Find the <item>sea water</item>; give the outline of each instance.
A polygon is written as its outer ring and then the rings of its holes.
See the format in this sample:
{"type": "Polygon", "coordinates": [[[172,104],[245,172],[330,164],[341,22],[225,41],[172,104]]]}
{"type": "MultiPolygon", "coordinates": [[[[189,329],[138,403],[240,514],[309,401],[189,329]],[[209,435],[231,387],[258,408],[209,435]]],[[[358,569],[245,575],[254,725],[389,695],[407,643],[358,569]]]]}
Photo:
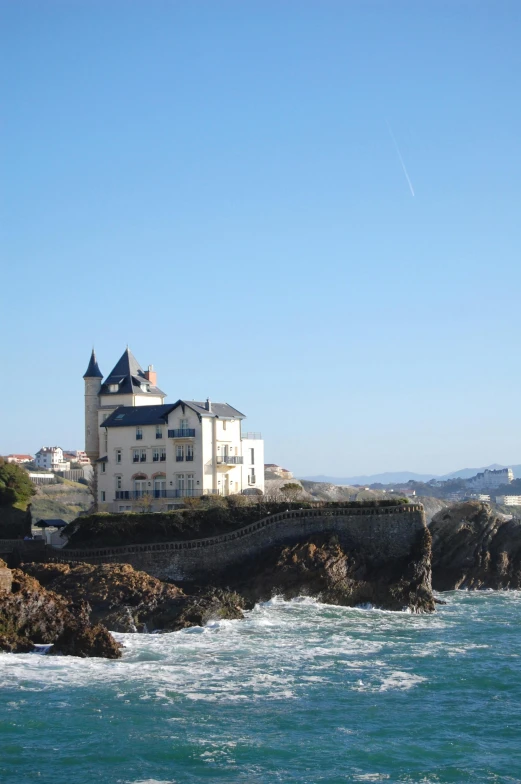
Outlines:
{"type": "Polygon", "coordinates": [[[287,602],[276,599],[254,608],[243,621],[226,621],[164,635],[116,634],[125,647],[120,661],[29,655],[0,655],[0,783],[5,784],[91,784],[155,784],[317,782],[521,782],[521,592],[454,592],[442,595],[447,602],[433,616],[327,606],[308,599],[287,602]]]}

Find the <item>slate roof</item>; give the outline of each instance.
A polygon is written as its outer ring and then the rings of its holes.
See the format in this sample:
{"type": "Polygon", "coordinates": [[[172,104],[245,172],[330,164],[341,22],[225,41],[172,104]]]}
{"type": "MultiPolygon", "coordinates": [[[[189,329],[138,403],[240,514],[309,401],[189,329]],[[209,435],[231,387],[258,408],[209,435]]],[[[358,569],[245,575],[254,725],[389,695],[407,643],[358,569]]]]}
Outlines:
{"type": "Polygon", "coordinates": [[[172,404],[166,405],[127,406],[119,406],[101,425],[101,427],[124,427],[129,426],[158,425],[164,425],[168,415],[174,406],[172,404]]]}
{"type": "Polygon", "coordinates": [[[93,348],[91,356],[88,367],[83,377],[84,378],[103,378],[103,374],[101,372],[98,364],[96,358],[96,354],[93,348]]]}
{"type": "Polygon", "coordinates": [[[141,387],[141,383],[147,383],[150,387],[148,395],[166,395],[158,387],[151,385],[146,378],[143,370],[127,346],[125,351],[109,375],[105,380],[101,387],[100,394],[133,394],[131,393],[143,394],[141,387]],[[118,385],[118,392],[111,392],[108,388],[112,385],[118,385]]]}
{"type": "Polygon", "coordinates": [[[121,406],[114,410],[100,426],[105,427],[122,427],[131,426],[162,425],[166,424],[169,414],[180,406],[186,406],[201,416],[240,419],[246,417],[236,409],[225,403],[211,403],[211,412],[205,408],[205,403],[185,400],[180,400],[173,404],[137,406],[121,406]]]}
{"type": "Polygon", "coordinates": [[[245,418],[245,415],[226,403],[217,403],[211,402],[211,409],[209,412],[206,408],[206,403],[202,402],[185,400],[180,400],[174,404],[173,408],[184,405],[190,408],[200,415],[204,416],[224,418],[232,418],[241,419],[245,418]]]}

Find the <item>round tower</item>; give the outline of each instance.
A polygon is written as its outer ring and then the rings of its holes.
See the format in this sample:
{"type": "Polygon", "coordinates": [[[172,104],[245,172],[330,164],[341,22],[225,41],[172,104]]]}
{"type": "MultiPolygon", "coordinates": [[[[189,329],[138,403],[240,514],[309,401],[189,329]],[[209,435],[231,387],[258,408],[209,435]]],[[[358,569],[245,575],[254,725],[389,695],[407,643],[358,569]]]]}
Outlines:
{"type": "Polygon", "coordinates": [[[83,377],[85,384],[85,451],[92,463],[99,458],[99,429],[98,422],[99,394],[101,387],[103,376],[98,365],[94,349],[93,349],[87,370],[83,377]]]}

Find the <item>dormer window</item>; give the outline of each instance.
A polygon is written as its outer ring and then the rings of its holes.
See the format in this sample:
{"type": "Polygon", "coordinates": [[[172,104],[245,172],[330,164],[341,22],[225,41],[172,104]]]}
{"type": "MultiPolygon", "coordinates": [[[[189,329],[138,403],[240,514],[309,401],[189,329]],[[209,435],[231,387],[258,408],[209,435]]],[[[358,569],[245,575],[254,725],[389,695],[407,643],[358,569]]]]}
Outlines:
{"type": "Polygon", "coordinates": [[[109,387],[109,392],[112,393],[118,392],[119,388],[119,385],[117,384],[110,384],[109,387]]]}
{"type": "Polygon", "coordinates": [[[142,440],[143,438],[143,432],[141,427],[137,427],[136,430],[136,440],[142,440]]]}
{"type": "Polygon", "coordinates": [[[141,383],[140,386],[141,391],[146,392],[150,392],[150,385],[146,383],[141,383]]]}

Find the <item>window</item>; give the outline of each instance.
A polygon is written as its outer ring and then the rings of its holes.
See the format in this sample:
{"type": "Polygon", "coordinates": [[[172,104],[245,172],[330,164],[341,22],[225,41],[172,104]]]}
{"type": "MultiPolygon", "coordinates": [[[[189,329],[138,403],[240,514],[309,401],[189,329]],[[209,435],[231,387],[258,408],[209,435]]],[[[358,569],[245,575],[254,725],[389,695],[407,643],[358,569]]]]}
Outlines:
{"type": "Polygon", "coordinates": [[[166,481],[164,477],[159,477],[154,480],[154,497],[159,498],[166,497],[166,481]]]}
{"type": "Polygon", "coordinates": [[[141,449],[140,452],[140,462],[146,462],[147,456],[146,449],[141,449]]]}
{"type": "Polygon", "coordinates": [[[105,503],[106,495],[105,491],[101,491],[101,501],[105,503]]]}
{"type": "Polygon", "coordinates": [[[185,430],[188,429],[189,425],[189,422],[187,418],[182,418],[178,421],[180,422],[179,426],[181,430],[185,430]]]}
{"type": "Polygon", "coordinates": [[[187,493],[192,496],[194,489],[194,474],[187,474],[186,478],[187,482],[187,493]]]}
{"type": "Polygon", "coordinates": [[[109,387],[109,391],[110,393],[114,393],[118,392],[119,386],[118,384],[110,384],[109,387]]]}
{"type": "Polygon", "coordinates": [[[183,474],[178,474],[176,478],[177,480],[177,489],[181,491],[184,491],[185,487],[185,475],[183,474]]]}
{"type": "Polygon", "coordinates": [[[122,486],[122,477],[120,476],[116,476],[116,488],[117,490],[121,490],[122,486]]]}
{"type": "Polygon", "coordinates": [[[102,463],[101,464],[101,472],[104,473],[106,472],[106,463],[104,462],[102,463]]]}
{"type": "Polygon", "coordinates": [[[189,461],[193,461],[193,457],[194,453],[193,448],[193,444],[187,444],[186,447],[186,460],[189,461]]]}
{"type": "Polygon", "coordinates": [[[140,451],[142,450],[137,449],[133,449],[133,461],[134,463],[138,463],[140,460],[140,451]]]}
{"type": "Polygon", "coordinates": [[[251,471],[248,476],[248,484],[253,485],[256,483],[256,479],[255,474],[251,471]]]}
{"type": "Polygon", "coordinates": [[[136,427],[136,440],[142,440],[143,436],[142,428],[140,427],[136,427]]]}
{"type": "Polygon", "coordinates": [[[253,465],[254,465],[255,461],[254,456],[254,448],[250,448],[250,464],[253,465]]]}
{"type": "Polygon", "coordinates": [[[131,511],[132,507],[129,505],[119,505],[118,510],[120,511],[118,512],[131,511]]]}
{"type": "Polygon", "coordinates": [[[165,447],[161,447],[159,450],[159,458],[161,462],[165,462],[166,460],[166,449],[165,447]]]}
{"type": "Polygon", "coordinates": [[[121,463],[122,461],[122,453],[121,449],[117,449],[116,452],[116,463],[121,463]]]}
{"type": "Polygon", "coordinates": [[[227,428],[227,424],[226,420],[223,420],[222,425],[224,432],[227,428]]]}
{"type": "Polygon", "coordinates": [[[153,449],[153,459],[152,457],[153,462],[158,462],[159,460],[159,453],[160,455],[159,448],[157,447],[153,449]]]}
{"type": "Polygon", "coordinates": [[[160,439],[163,437],[162,432],[162,427],[159,425],[157,425],[156,428],[156,439],[160,439]]]}
{"type": "Polygon", "coordinates": [[[141,497],[146,494],[147,488],[147,484],[146,480],[134,480],[134,496],[137,498],[141,497]]]}
{"type": "Polygon", "coordinates": [[[184,445],[177,445],[176,448],[176,461],[179,462],[184,460],[184,445]]]}

